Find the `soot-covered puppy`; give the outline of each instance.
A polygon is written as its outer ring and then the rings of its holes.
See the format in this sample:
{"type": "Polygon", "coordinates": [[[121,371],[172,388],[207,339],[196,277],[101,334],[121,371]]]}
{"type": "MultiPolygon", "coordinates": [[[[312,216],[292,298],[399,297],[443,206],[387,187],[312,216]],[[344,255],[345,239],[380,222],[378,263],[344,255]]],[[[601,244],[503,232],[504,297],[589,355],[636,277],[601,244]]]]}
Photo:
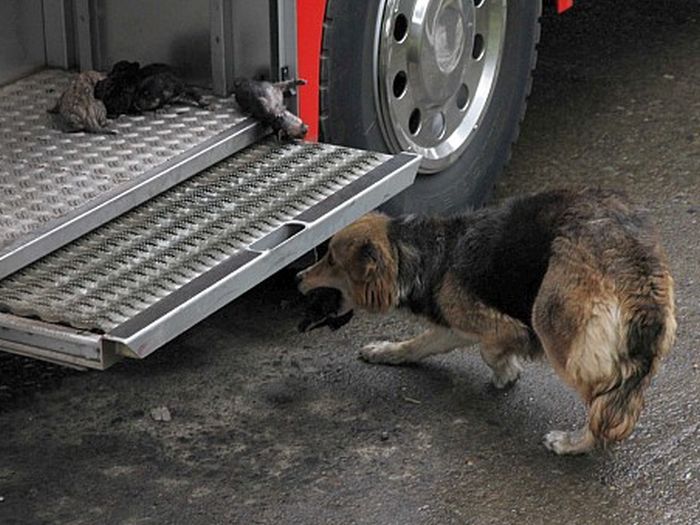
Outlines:
{"type": "Polygon", "coordinates": [[[377,313],[396,308],[408,309],[433,323],[425,333],[407,341],[374,343],[363,348],[360,355],[369,362],[394,364],[414,361],[479,342],[483,359],[492,370],[494,386],[502,388],[515,382],[521,371],[520,359],[544,355],[564,381],[576,390],[588,407],[587,425],[575,432],[551,431],[545,437],[545,446],[559,454],[577,454],[624,439],[631,433],[643,406],[643,392],[673,343],[676,329],[673,283],[662,246],[647,217],[616,192],[589,189],[550,191],[508,201],[499,207],[488,208],[449,218],[409,216],[394,218],[371,213],[333,236],[327,253],[320,261],[299,274],[300,290],[305,293],[322,286],[340,289],[344,299],[338,315],[357,307],[377,313]]]}
{"type": "Polygon", "coordinates": [[[108,73],[105,78],[98,82],[95,87],[95,97],[102,101],[105,105],[108,117],[115,118],[123,114],[127,114],[132,112],[133,102],[138,87],[140,64],[137,62],[131,62],[123,60],[114,64],[112,68],[108,73]]]}
{"type": "Polygon", "coordinates": [[[104,102],[109,117],[116,117],[123,114],[135,114],[160,108],[170,103],[183,103],[206,107],[201,95],[198,90],[188,85],[180,78],[172,67],[165,64],[154,63],[141,67],[138,62],[122,61],[116,62],[105,78],[95,86],[95,96],[104,102]]]}
{"type": "Polygon", "coordinates": [[[72,132],[86,131],[90,133],[113,134],[117,132],[108,129],[107,111],[104,104],[94,96],[94,90],[97,83],[104,78],[104,74],[94,71],[86,71],[76,75],[62,94],[54,107],[48,110],[51,114],[56,114],[67,131],[72,132]]]}
{"type": "Polygon", "coordinates": [[[239,105],[244,112],[251,114],[254,118],[271,127],[281,140],[294,139],[302,139],[308,131],[308,127],[299,117],[288,111],[284,103],[284,95],[293,94],[297,86],[305,85],[306,81],[301,79],[285,81],[276,83],[246,79],[237,79],[234,83],[234,94],[239,105]]]}
{"type": "Polygon", "coordinates": [[[173,68],[165,64],[151,64],[140,69],[138,84],[133,103],[134,109],[139,112],[158,109],[169,103],[182,103],[194,105],[201,107],[206,107],[201,95],[196,89],[186,84],[176,73],[173,68]]]}
{"type": "Polygon", "coordinates": [[[341,309],[343,305],[343,299],[342,294],[338,289],[332,288],[315,288],[307,293],[307,303],[302,321],[298,325],[299,332],[307,332],[325,326],[332,330],[337,330],[349,322],[353,315],[352,310],[346,312],[339,316],[338,313],[341,309]]]}

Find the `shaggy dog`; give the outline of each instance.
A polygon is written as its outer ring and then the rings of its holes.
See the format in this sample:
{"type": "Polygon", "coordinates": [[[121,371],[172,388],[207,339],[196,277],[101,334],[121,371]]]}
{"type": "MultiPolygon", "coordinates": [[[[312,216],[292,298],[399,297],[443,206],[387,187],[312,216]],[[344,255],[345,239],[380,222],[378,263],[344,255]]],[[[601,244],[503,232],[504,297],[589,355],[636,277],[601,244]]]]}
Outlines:
{"type": "Polygon", "coordinates": [[[588,408],[587,424],[576,432],[552,431],[545,436],[545,446],[558,454],[577,454],[624,439],[631,433],[643,406],[643,394],[661,360],[673,344],[676,327],[674,315],[673,280],[655,230],[640,211],[633,208],[622,195],[610,191],[586,189],[550,191],[508,201],[504,205],[447,218],[410,216],[393,218],[373,212],[337,233],[323,259],[297,275],[302,293],[324,286],[341,290],[343,301],[338,316],[356,308],[385,313],[393,308],[407,309],[429,320],[432,326],[424,333],[407,341],[374,343],[361,349],[361,357],[369,362],[391,364],[411,362],[479,342],[483,359],[493,371],[492,383],[501,389],[516,382],[521,371],[520,360],[545,355],[561,378],[578,392],[588,408]]]}

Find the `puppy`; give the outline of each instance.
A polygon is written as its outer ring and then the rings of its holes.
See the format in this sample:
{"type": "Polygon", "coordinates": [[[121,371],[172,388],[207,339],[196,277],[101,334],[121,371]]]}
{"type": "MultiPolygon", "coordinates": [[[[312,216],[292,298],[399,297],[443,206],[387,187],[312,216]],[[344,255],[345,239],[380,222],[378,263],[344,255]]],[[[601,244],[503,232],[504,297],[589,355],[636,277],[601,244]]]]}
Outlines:
{"type": "Polygon", "coordinates": [[[324,258],[298,275],[303,294],[321,286],[339,289],[344,299],[338,315],[356,308],[382,313],[394,308],[406,309],[427,319],[433,327],[409,341],[374,343],[362,349],[360,356],[368,362],[394,364],[410,362],[479,342],[483,359],[491,369],[493,385],[501,389],[516,382],[521,372],[520,360],[545,355],[561,378],[577,391],[589,409],[586,425],[576,432],[552,431],[545,436],[545,445],[557,454],[577,454],[624,439],[631,433],[643,406],[643,393],[674,340],[676,328],[673,283],[665,255],[653,227],[641,212],[633,208],[622,195],[598,189],[550,191],[508,201],[503,205],[448,218],[407,216],[393,219],[373,212],[334,235],[324,258]]]}
{"type": "Polygon", "coordinates": [[[182,103],[195,105],[201,107],[207,107],[198,91],[185,83],[170,66],[163,64],[151,64],[142,68],[138,74],[139,79],[133,103],[134,109],[138,112],[155,110],[170,103],[182,103]]]}
{"type": "Polygon", "coordinates": [[[115,118],[123,114],[127,114],[133,112],[132,108],[134,99],[138,87],[140,66],[139,62],[131,62],[123,60],[114,64],[112,68],[104,79],[100,80],[96,85],[94,91],[95,97],[103,102],[107,110],[107,116],[111,118],[115,118]]]}
{"type": "Polygon", "coordinates": [[[338,289],[332,288],[315,288],[307,294],[308,302],[305,311],[304,317],[298,325],[299,332],[305,332],[326,326],[333,330],[337,330],[349,322],[353,315],[352,309],[341,316],[336,315],[343,303],[342,293],[338,289]]]}
{"type": "Polygon", "coordinates": [[[58,115],[64,127],[70,132],[87,131],[93,133],[102,133],[115,134],[115,131],[107,129],[107,111],[104,104],[94,96],[94,90],[97,83],[104,78],[104,74],[94,71],[87,71],[79,74],[74,77],[67,88],[62,94],[54,107],[47,111],[58,115]]]}
{"type": "Polygon", "coordinates": [[[154,63],[143,67],[137,62],[131,62],[122,60],[114,64],[107,76],[95,86],[95,96],[104,102],[109,117],[116,117],[123,114],[138,114],[144,111],[151,111],[172,103],[184,103],[196,105],[200,107],[206,107],[201,95],[196,89],[189,86],[176,74],[173,68],[165,64],[154,63]]]}
{"type": "Polygon", "coordinates": [[[300,118],[286,109],[284,102],[285,95],[294,94],[297,86],[305,85],[306,81],[301,79],[272,83],[265,81],[258,81],[246,79],[237,79],[234,83],[234,94],[239,105],[243,111],[250,114],[265,125],[271,127],[280,140],[301,139],[307,134],[308,127],[300,118]]]}

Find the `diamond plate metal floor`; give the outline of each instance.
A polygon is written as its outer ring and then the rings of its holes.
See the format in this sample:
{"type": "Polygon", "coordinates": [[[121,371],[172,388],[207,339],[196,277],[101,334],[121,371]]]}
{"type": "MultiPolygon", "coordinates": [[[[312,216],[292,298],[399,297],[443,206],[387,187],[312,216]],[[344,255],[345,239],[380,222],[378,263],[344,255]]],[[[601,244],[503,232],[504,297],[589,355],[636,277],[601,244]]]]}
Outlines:
{"type": "Polygon", "coordinates": [[[393,156],[330,145],[298,142],[281,144],[269,139],[242,150],[0,281],[0,349],[74,366],[104,369],[121,357],[142,358],[281,269],[349,223],[407,188],[415,179],[421,157],[406,153],[393,156]]]}
{"type": "Polygon", "coordinates": [[[205,109],[183,105],[174,105],[139,116],[124,115],[112,121],[111,126],[119,135],[104,135],[62,132],[47,112],[74,75],[63,70],[44,70],[0,89],[0,278],[118,215],[256,140],[263,133],[252,120],[240,113],[233,99],[205,98],[211,105],[205,109]]]}
{"type": "Polygon", "coordinates": [[[221,162],[0,282],[0,311],[99,332],[108,332],[137,315],[219,264],[245,250],[256,252],[265,251],[255,244],[284,224],[299,218],[303,212],[331,196],[390,159],[388,155],[320,144],[294,143],[281,145],[269,139],[221,162]]]}

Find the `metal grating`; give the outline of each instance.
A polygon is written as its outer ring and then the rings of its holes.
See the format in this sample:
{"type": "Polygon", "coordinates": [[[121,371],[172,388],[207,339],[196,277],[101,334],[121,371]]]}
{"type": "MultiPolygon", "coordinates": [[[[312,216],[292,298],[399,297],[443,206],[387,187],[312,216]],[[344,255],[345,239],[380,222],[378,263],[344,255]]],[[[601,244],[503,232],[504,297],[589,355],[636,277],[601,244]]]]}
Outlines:
{"type": "Polygon", "coordinates": [[[182,105],[169,106],[158,111],[136,116],[124,115],[112,121],[111,127],[118,131],[119,135],[104,135],[85,133],[65,133],[58,129],[51,115],[47,113],[74,74],[60,70],[45,70],[0,89],[0,253],[19,240],[78,209],[90,206],[97,198],[111,190],[118,191],[146,173],[248,119],[239,112],[233,99],[205,98],[211,105],[205,109],[182,105]]]}
{"type": "Polygon", "coordinates": [[[265,141],[221,162],[0,282],[0,310],[22,316],[35,316],[45,321],[96,331],[107,332],[141,312],[240,251],[249,250],[251,245],[282,225],[293,220],[311,206],[334,194],[369,171],[390,159],[387,155],[320,144],[293,143],[281,145],[273,141],[265,141]]]}

